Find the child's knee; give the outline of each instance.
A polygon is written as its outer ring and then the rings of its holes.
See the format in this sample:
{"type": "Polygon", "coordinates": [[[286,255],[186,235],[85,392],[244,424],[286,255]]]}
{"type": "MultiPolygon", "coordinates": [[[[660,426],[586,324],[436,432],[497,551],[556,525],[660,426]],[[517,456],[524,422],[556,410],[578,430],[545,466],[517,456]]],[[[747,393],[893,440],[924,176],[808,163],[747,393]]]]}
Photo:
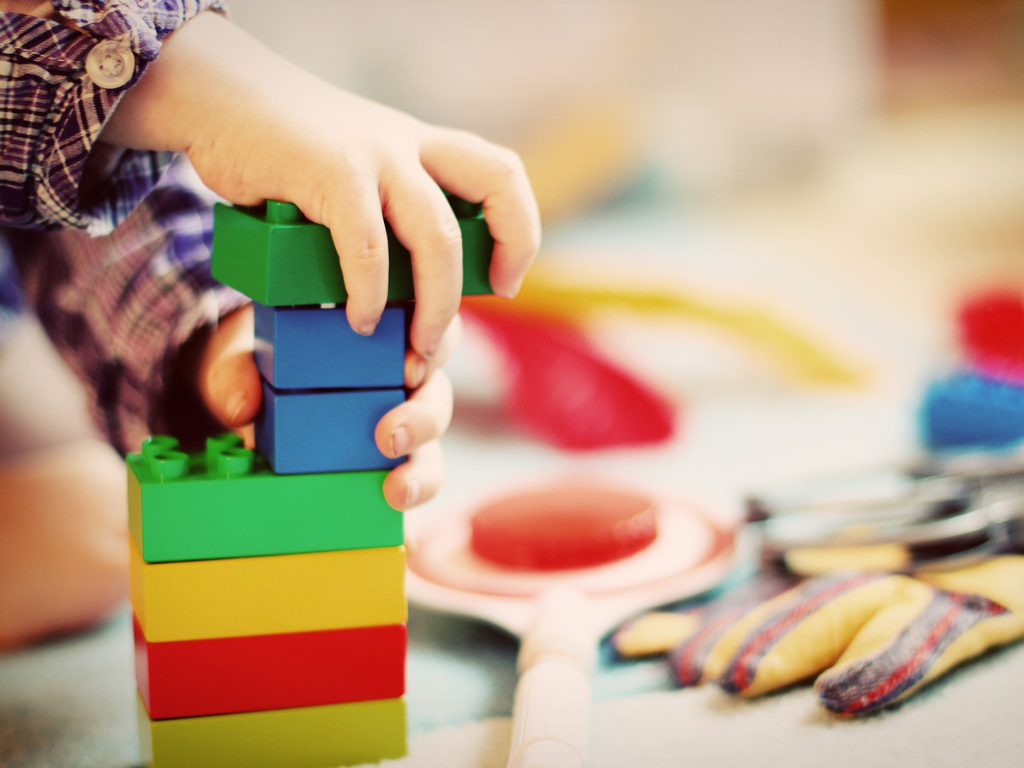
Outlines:
{"type": "Polygon", "coordinates": [[[20,645],[55,634],[82,628],[103,619],[122,604],[127,594],[127,521],[124,465],[112,449],[97,441],[86,441],[0,464],[0,571],[0,648],[20,645]]]}

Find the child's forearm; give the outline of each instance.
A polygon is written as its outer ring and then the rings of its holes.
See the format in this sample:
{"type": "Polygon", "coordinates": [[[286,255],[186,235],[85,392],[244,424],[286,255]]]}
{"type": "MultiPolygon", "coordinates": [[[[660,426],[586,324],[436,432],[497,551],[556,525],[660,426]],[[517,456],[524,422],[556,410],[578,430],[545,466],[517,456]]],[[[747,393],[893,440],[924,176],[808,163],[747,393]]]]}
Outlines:
{"type": "MultiPolygon", "coordinates": [[[[273,101],[286,99],[295,88],[302,88],[306,99],[310,98],[309,83],[317,81],[246,34],[216,12],[206,12],[198,15],[164,41],[159,58],[150,64],[145,74],[135,86],[127,92],[101,133],[101,139],[113,144],[138,149],[171,150],[202,155],[217,148],[209,146],[213,136],[219,135],[228,116],[241,123],[249,113],[267,118],[267,109],[273,101]]],[[[246,199],[243,191],[225,184],[225,191],[242,198],[237,201],[242,204],[255,203],[258,199],[246,199]]]]}

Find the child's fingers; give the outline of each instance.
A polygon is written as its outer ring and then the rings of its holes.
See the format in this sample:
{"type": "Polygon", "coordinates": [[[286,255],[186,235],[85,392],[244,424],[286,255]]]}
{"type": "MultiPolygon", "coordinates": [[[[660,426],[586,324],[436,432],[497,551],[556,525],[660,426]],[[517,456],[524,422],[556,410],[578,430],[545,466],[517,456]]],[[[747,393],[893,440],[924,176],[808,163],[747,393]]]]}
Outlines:
{"type": "Polygon", "coordinates": [[[442,191],[417,163],[396,169],[393,179],[382,178],[381,196],[384,206],[384,214],[399,241],[411,252],[416,301],[410,332],[410,347],[427,359],[435,354],[445,332],[457,312],[461,296],[462,276],[462,251],[461,232],[456,218],[442,191]]]}
{"type": "Polygon", "coordinates": [[[387,240],[377,183],[372,174],[353,171],[352,176],[339,186],[338,190],[326,197],[320,222],[329,227],[338,254],[346,288],[349,295],[346,305],[346,313],[350,324],[355,331],[364,335],[370,335],[376,327],[387,300],[388,266],[387,240]]]}
{"type": "Polygon", "coordinates": [[[398,510],[403,511],[427,501],[435,496],[441,485],[444,474],[444,463],[442,450],[439,441],[432,441],[422,446],[410,456],[408,461],[391,471],[384,480],[383,489],[385,499],[389,505],[398,510]]]}
{"type": "Polygon", "coordinates": [[[420,447],[439,438],[447,428],[452,416],[453,403],[451,382],[441,370],[432,375],[422,387],[414,391],[407,401],[395,407],[381,418],[375,430],[375,440],[378,448],[384,455],[393,458],[409,455],[420,447]]]}
{"type": "Polygon", "coordinates": [[[440,344],[434,354],[430,358],[425,358],[418,353],[411,349],[407,350],[405,360],[405,386],[411,389],[418,388],[446,363],[460,342],[463,334],[463,323],[460,315],[456,314],[441,340],[440,344]]]}
{"type": "Polygon", "coordinates": [[[538,207],[521,161],[511,150],[492,144],[472,134],[446,129],[434,129],[421,144],[421,162],[429,174],[445,189],[469,201],[483,202],[486,221],[495,241],[490,274],[491,284],[496,294],[509,298],[517,293],[526,271],[537,253],[540,243],[540,217],[538,207]]]}

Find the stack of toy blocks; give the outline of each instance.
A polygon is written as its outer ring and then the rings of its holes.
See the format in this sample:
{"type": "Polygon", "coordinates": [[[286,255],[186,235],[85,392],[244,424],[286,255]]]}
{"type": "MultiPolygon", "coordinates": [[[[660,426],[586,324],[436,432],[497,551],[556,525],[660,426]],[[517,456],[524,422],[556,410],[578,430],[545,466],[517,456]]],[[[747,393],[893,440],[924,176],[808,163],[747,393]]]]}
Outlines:
{"type": "MultiPolygon", "coordinates": [[[[398,757],[405,753],[404,665],[406,647],[402,516],[385,503],[381,487],[387,471],[398,463],[381,455],[372,436],[379,417],[404,400],[403,377],[412,278],[409,254],[389,233],[389,304],[374,335],[362,338],[349,328],[342,308],[347,295],[328,230],[305,221],[293,205],[271,202],[257,210],[217,206],[214,235],[214,276],[255,299],[256,361],[263,378],[264,407],[257,422],[257,451],[247,450],[233,434],[208,439],[205,452],[184,453],[173,437],[155,436],[128,458],[131,544],[131,593],[134,616],[141,747],[144,764],[158,768],[326,768],[398,757]]],[[[489,293],[488,271],[493,244],[478,207],[452,200],[464,237],[464,293],[489,293]]]]}

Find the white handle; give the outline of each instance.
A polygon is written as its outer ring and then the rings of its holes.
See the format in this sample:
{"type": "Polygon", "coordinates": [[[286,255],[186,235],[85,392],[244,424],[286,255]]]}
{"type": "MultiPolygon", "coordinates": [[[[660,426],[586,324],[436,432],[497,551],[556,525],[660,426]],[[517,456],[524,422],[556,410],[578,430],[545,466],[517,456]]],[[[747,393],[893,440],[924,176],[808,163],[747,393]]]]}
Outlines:
{"type": "Polygon", "coordinates": [[[556,588],[541,595],[537,622],[524,639],[518,660],[520,675],[514,698],[512,743],[507,768],[585,768],[589,735],[590,690],[589,671],[597,654],[587,621],[585,596],[575,590],[556,588]]]}

